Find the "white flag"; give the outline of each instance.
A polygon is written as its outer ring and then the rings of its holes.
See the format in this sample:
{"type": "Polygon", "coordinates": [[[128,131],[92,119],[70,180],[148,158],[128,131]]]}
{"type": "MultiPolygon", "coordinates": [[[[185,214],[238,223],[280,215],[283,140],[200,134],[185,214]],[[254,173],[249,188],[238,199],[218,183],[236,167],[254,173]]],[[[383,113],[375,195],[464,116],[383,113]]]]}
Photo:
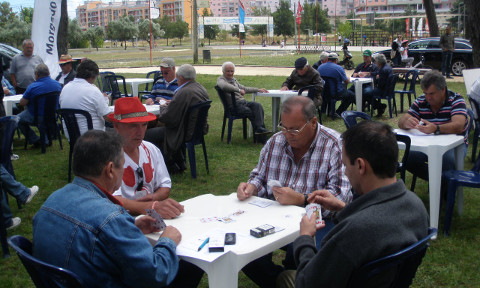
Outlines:
{"type": "Polygon", "coordinates": [[[34,53],[42,58],[44,62],[49,68],[51,77],[54,79],[61,70],[58,64],[57,39],[58,32],[61,13],[61,0],[35,0],[32,28],[32,34],[31,38],[34,43],[34,53]]]}

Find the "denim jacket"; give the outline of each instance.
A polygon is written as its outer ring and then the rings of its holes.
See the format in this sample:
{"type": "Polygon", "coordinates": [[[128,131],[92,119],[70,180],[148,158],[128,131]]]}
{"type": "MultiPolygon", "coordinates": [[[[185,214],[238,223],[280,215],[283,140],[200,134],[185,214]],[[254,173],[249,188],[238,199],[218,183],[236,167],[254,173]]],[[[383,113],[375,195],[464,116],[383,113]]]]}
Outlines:
{"type": "Polygon", "coordinates": [[[70,270],[78,275],[87,287],[162,287],[170,284],[176,276],[178,269],[178,260],[175,242],[168,238],[160,238],[153,248],[142,232],[135,225],[135,219],[122,207],[111,202],[101,190],[93,183],[85,179],[76,177],[73,182],[53,193],[45,202],[33,219],[33,255],[41,260],[70,270]]]}

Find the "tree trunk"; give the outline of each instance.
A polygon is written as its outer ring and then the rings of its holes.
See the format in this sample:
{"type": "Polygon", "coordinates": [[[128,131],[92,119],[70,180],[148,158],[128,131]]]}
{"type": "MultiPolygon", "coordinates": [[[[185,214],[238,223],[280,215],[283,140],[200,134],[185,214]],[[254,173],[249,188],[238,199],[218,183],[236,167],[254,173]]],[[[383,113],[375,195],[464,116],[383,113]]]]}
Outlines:
{"type": "Polygon", "coordinates": [[[436,15],[434,7],[433,0],[423,0],[425,10],[428,21],[429,29],[431,38],[432,37],[436,37],[440,36],[438,26],[436,15]]]}
{"type": "Polygon", "coordinates": [[[61,16],[60,20],[58,33],[57,38],[57,49],[58,55],[59,57],[64,54],[68,54],[68,19],[67,0],[62,0],[61,9],[61,16]]]}
{"type": "Polygon", "coordinates": [[[473,67],[468,68],[473,68],[480,67],[480,31],[478,28],[478,24],[480,20],[480,14],[473,11],[480,11],[480,1],[476,0],[465,0],[464,4],[466,8],[466,27],[467,37],[470,41],[473,47],[473,67]]]}
{"type": "Polygon", "coordinates": [[[128,49],[127,48],[127,40],[125,40],[124,43],[124,50],[128,49]]]}

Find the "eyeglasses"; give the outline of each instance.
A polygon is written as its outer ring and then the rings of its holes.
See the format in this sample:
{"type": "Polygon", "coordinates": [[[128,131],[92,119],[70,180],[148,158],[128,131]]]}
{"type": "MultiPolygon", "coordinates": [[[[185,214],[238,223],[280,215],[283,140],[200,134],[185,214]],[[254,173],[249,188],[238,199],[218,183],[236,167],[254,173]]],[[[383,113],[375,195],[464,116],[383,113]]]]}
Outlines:
{"type": "Polygon", "coordinates": [[[306,126],[310,121],[312,119],[310,119],[299,129],[288,129],[283,126],[282,126],[281,121],[277,127],[277,128],[281,130],[283,134],[289,133],[293,135],[298,135],[306,126]]]}
{"type": "Polygon", "coordinates": [[[143,187],[144,182],[143,181],[143,171],[141,167],[138,167],[136,170],[136,172],[140,181],[135,190],[137,191],[141,191],[143,187]]]}

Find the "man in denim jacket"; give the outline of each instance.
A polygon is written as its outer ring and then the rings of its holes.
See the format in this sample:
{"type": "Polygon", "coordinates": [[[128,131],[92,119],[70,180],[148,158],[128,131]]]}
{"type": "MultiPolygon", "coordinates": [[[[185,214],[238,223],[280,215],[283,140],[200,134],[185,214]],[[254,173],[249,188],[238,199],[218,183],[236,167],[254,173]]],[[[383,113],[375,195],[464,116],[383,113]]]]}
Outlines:
{"type": "MultiPolygon", "coordinates": [[[[179,263],[176,253],[176,246],[181,240],[181,233],[173,226],[167,226],[162,235],[153,247],[143,234],[159,231],[151,225],[155,220],[148,216],[135,219],[122,207],[122,203],[110,194],[121,186],[122,181],[124,156],[119,135],[91,129],[77,140],[73,155],[73,170],[76,176],[73,182],[56,191],[48,198],[34,218],[33,223],[33,255],[42,261],[71,270],[79,276],[87,287],[163,287],[171,284],[177,274],[179,263]]],[[[178,273],[179,278],[185,274],[178,273]]]]}

